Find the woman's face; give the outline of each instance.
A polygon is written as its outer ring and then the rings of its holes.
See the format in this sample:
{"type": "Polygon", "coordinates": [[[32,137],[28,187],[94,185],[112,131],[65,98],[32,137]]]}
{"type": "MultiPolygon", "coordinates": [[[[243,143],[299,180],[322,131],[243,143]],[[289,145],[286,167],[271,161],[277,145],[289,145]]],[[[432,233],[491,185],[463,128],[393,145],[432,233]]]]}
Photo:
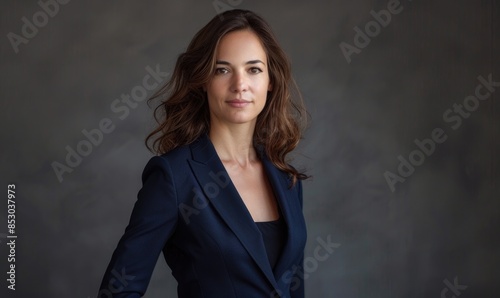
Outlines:
{"type": "Polygon", "coordinates": [[[267,56],[258,36],[250,30],[241,30],[229,33],[222,38],[216,51],[216,62],[215,71],[210,81],[205,87],[207,94],[211,120],[212,124],[220,124],[224,125],[249,123],[254,125],[257,117],[264,107],[266,102],[267,92],[271,90],[267,61],[267,56]]]}

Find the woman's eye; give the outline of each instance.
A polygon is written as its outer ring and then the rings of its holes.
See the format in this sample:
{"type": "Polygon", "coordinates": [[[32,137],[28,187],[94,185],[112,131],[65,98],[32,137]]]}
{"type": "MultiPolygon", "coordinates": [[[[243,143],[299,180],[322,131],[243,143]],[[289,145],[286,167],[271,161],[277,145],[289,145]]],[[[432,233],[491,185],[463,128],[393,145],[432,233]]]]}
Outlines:
{"type": "Polygon", "coordinates": [[[216,68],[215,73],[216,74],[224,74],[228,72],[229,71],[225,68],[216,68]]]}
{"type": "Polygon", "coordinates": [[[252,67],[250,70],[250,72],[254,74],[261,73],[262,71],[260,68],[256,67],[252,67]]]}

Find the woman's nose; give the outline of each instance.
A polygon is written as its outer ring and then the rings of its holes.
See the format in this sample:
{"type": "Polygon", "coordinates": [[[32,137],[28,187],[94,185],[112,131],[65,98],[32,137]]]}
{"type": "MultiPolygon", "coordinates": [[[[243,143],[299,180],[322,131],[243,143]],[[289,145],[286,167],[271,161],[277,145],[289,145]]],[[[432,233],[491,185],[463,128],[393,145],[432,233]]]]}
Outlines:
{"type": "Polygon", "coordinates": [[[240,92],[244,92],[248,90],[248,85],[246,76],[242,73],[238,72],[235,72],[234,74],[231,88],[233,92],[239,93],[240,92]]]}

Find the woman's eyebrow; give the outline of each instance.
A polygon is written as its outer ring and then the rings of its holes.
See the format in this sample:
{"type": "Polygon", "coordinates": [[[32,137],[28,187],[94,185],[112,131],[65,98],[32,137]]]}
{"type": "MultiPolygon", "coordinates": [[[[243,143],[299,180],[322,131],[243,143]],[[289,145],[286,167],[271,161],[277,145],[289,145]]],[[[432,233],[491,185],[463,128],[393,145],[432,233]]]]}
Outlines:
{"type": "MultiPolygon", "coordinates": [[[[261,63],[265,65],[266,64],[262,61],[258,59],[254,60],[250,60],[245,63],[246,65],[251,64],[256,64],[261,63]]],[[[228,65],[232,65],[228,62],[223,60],[218,60],[217,59],[216,64],[228,65]]]]}

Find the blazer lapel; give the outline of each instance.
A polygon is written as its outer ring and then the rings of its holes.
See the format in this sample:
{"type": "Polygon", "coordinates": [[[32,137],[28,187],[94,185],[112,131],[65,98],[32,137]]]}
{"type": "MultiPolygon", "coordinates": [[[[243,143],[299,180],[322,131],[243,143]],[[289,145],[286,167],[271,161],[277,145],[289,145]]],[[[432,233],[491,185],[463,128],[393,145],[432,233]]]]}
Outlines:
{"type": "Polygon", "coordinates": [[[229,177],[211,142],[205,134],[190,146],[194,160],[189,161],[194,174],[198,181],[203,192],[222,218],[238,238],[248,252],[258,265],[275,288],[278,288],[275,277],[267,257],[263,239],[249,212],[229,177]],[[209,186],[214,184],[214,174],[219,176],[223,173],[227,180],[225,186],[219,188],[217,195],[210,193],[209,186]]]}
{"type": "Polygon", "coordinates": [[[303,235],[306,235],[306,229],[305,222],[299,200],[297,198],[297,191],[296,186],[289,188],[291,181],[286,174],[278,170],[266,156],[262,154],[262,161],[278,202],[287,225],[287,241],[279,258],[274,270],[275,277],[277,281],[281,279],[285,272],[290,269],[293,262],[295,262],[303,251],[306,241],[303,235]]]}

